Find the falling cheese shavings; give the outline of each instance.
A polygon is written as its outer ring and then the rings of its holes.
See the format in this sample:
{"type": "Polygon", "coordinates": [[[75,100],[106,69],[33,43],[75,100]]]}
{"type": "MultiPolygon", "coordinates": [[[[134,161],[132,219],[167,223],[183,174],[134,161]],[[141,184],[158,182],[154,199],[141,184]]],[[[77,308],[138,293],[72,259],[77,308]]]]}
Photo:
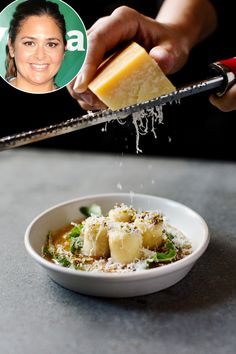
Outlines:
{"type": "Polygon", "coordinates": [[[122,186],[120,182],[117,183],[117,188],[120,190],[122,190],[122,186]]]}
{"type": "Polygon", "coordinates": [[[154,107],[136,112],[132,114],[133,122],[136,132],[136,153],[142,153],[142,151],[139,146],[140,135],[146,135],[149,131],[149,123],[151,123],[151,132],[153,133],[155,140],[157,137],[155,129],[155,123],[162,124],[163,122],[163,117],[162,106],[156,106],[158,107],[154,107]]]}
{"type": "MultiPolygon", "coordinates": [[[[163,115],[162,106],[155,106],[155,107],[143,109],[136,112],[132,113],[132,121],[135,128],[136,134],[136,154],[144,152],[139,148],[139,145],[140,135],[146,135],[150,130],[153,134],[155,139],[157,138],[156,131],[156,124],[163,124],[163,115]],[[149,129],[150,124],[151,128],[149,129]]],[[[126,119],[116,119],[119,124],[121,125],[125,125],[126,123],[126,119]]],[[[100,130],[103,132],[107,132],[107,127],[110,122],[106,122],[104,127],[100,130]]],[[[88,111],[88,115],[89,113],[93,118],[94,114],[92,111],[88,111]]],[[[125,141],[127,141],[127,138],[125,138],[125,141]]]]}

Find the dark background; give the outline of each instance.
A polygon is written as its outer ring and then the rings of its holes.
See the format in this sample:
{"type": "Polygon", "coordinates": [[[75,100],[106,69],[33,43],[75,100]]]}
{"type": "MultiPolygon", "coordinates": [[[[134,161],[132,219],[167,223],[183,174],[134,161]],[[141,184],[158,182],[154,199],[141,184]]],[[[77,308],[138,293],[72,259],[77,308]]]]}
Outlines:
{"type": "MultiPolygon", "coordinates": [[[[181,103],[164,106],[164,124],[157,126],[157,139],[154,138],[151,132],[147,135],[140,138],[140,147],[144,154],[172,156],[186,156],[203,158],[235,160],[236,156],[235,149],[235,127],[236,111],[228,113],[222,113],[211,105],[208,101],[209,92],[182,99],[181,103]]],[[[69,94],[66,88],[53,93],[43,95],[27,94],[13,88],[0,77],[1,122],[0,129],[0,137],[7,135],[40,127],[81,115],[85,113],[69,94]]],[[[234,31],[233,26],[234,21],[232,1],[213,1],[217,6],[220,22],[218,31],[213,35],[192,50],[188,63],[180,72],[169,77],[176,87],[206,78],[209,74],[208,65],[214,61],[236,56],[236,46],[232,40],[234,31]]],[[[120,125],[116,122],[108,123],[107,132],[102,132],[103,124],[93,127],[36,143],[33,146],[62,149],[74,149],[82,151],[98,151],[136,154],[135,140],[136,134],[131,119],[128,119],[125,125],[120,125]]],[[[106,1],[92,2],[78,0],[72,1],[65,1],[74,8],[79,14],[88,29],[99,17],[110,14],[115,8],[123,4],[128,5],[154,18],[161,1],[106,1]]],[[[1,0],[0,11],[11,2],[1,0]]]]}

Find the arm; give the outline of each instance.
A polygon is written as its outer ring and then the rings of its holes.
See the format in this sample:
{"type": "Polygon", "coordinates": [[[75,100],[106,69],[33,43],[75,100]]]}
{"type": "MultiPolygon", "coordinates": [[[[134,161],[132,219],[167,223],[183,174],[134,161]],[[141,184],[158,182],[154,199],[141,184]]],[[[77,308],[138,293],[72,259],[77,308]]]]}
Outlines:
{"type": "Polygon", "coordinates": [[[155,59],[166,73],[172,73],[178,71],[183,65],[183,61],[182,56],[184,55],[183,50],[185,47],[187,58],[189,53],[189,52],[195,45],[203,40],[213,32],[217,26],[217,15],[215,9],[209,0],[165,0],[156,18],[156,21],[165,28],[170,31],[167,35],[171,35],[171,29],[173,33],[172,39],[167,37],[165,43],[162,39],[159,46],[154,48],[150,53],[154,59],[155,59]],[[156,57],[156,54],[160,48],[166,49],[167,53],[163,58],[159,53],[156,57]],[[177,41],[173,34],[177,32],[177,41]],[[182,44],[178,50],[179,40],[182,44]],[[166,71],[165,66],[167,66],[166,71]]]}
{"type": "Polygon", "coordinates": [[[87,58],[82,70],[78,76],[76,82],[71,84],[68,89],[72,96],[77,99],[83,109],[105,108],[95,96],[86,91],[88,84],[94,76],[98,67],[103,60],[106,53],[121,43],[129,41],[136,41],[146,49],[166,74],[174,73],[183,67],[188,58],[189,52],[194,45],[202,40],[215,30],[217,23],[217,16],[214,8],[208,0],[166,0],[163,4],[155,20],[145,16],[130,8],[123,6],[116,9],[110,16],[99,19],[88,31],[88,40],[89,44],[87,58]]]}
{"type": "MultiPolygon", "coordinates": [[[[216,27],[217,23],[216,13],[211,3],[207,1],[192,0],[184,0],[180,1],[176,0],[166,0],[160,10],[156,19],[160,23],[173,25],[180,29],[181,28],[186,39],[188,48],[192,48],[196,44],[213,32],[216,27]]],[[[228,112],[236,109],[236,83],[223,97],[219,98],[213,95],[210,98],[210,102],[219,109],[224,112],[228,112]]],[[[155,59],[155,47],[151,52],[152,55],[155,59]]]]}
{"type": "Polygon", "coordinates": [[[205,38],[214,31],[217,25],[217,17],[216,12],[210,1],[206,0],[165,0],[156,18],[157,22],[173,25],[180,29],[182,28],[183,34],[185,33],[189,48],[191,48],[196,44],[205,38]]]}

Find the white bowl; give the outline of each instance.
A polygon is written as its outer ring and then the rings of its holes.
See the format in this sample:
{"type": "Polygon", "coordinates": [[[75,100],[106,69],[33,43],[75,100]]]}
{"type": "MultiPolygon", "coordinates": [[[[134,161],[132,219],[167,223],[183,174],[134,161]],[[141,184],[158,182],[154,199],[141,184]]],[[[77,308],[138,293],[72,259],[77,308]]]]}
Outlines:
{"type": "Polygon", "coordinates": [[[55,206],[45,211],[34,219],[28,227],[25,234],[25,245],[27,250],[34,260],[44,267],[53,280],[64,287],[82,294],[107,297],[130,297],[148,294],[156,292],[171,286],[184,278],[198,259],[205,251],[209,242],[209,234],[207,225],[200,215],[182,204],[168,199],[148,195],[136,194],[127,194],[117,193],[115,194],[105,194],[88,196],[72,200],[55,206]],[[45,242],[47,234],[49,230],[56,230],[61,227],[82,216],[79,211],[80,206],[88,206],[95,203],[101,206],[103,214],[107,213],[116,203],[123,203],[144,210],[157,210],[162,211],[167,218],[169,223],[183,232],[191,243],[193,252],[185,258],[158,268],[143,270],[127,273],[110,273],[88,272],[66,268],[55,264],[48,261],[41,256],[42,247],[45,242]]]}

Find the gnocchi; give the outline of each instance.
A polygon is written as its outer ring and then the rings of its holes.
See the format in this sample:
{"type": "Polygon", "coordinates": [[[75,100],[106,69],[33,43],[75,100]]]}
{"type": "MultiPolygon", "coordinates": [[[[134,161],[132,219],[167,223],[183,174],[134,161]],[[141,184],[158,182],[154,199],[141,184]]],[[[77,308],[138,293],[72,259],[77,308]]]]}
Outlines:
{"type": "Polygon", "coordinates": [[[101,257],[108,257],[110,253],[109,247],[108,236],[108,231],[105,222],[105,217],[100,217],[92,216],[88,218],[83,223],[83,228],[81,232],[81,236],[83,240],[82,252],[84,255],[98,258],[101,257]]]}
{"type": "Polygon", "coordinates": [[[109,211],[108,216],[109,219],[114,221],[121,222],[126,222],[130,223],[131,222],[135,219],[136,211],[131,207],[129,207],[123,204],[119,205],[115,205],[114,208],[109,211]]]}
{"type": "Polygon", "coordinates": [[[43,256],[54,263],[67,267],[81,270],[90,271],[117,272],[130,271],[155,267],[176,261],[191,253],[191,245],[186,238],[180,231],[165,223],[162,213],[155,211],[140,211],[123,204],[113,206],[106,216],[90,214],[91,216],[63,228],[55,232],[49,232],[46,242],[43,248],[43,256]]]}
{"type": "Polygon", "coordinates": [[[108,232],[109,236],[109,244],[111,255],[113,262],[117,262],[123,264],[128,264],[132,262],[136,259],[139,259],[141,255],[142,243],[142,236],[140,231],[129,225],[122,224],[117,227],[111,227],[108,232]]]}
{"type": "Polygon", "coordinates": [[[162,236],[163,226],[163,218],[159,213],[155,212],[144,212],[137,216],[137,217],[134,222],[134,224],[140,231],[142,235],[143,247],[150,249],[154,249],[162,244],[163,240],[162,236]]]}

